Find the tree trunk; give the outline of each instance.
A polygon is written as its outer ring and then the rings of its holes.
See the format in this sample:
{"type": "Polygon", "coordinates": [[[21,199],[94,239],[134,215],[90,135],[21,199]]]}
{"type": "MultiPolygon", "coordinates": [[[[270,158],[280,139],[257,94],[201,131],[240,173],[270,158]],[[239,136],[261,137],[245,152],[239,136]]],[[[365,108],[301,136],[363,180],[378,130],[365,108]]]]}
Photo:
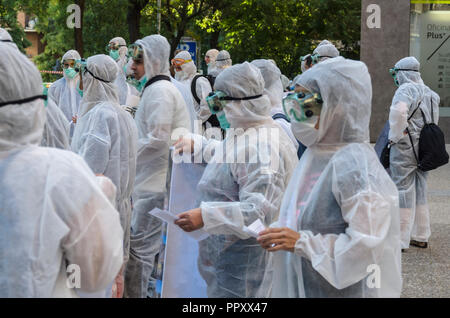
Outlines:
{"type": "Polygon", "coordinates": [[[220,34],[220,30],[216,30],[218,31],[213,32],[210,39],[209,43],[210,45],[210,49],[218,49],[218,46],[220,34]]]}
{"type": "Polygon", "coordinates": [[[140,0],[134,0],[129,2],[127,17],[127,19],[130,41],[130,43],[134,43],[136,40],[140,39],[140,28],[141,10],[142,10],[144,6],[140,0]]]}
{"type": "Polygon", "coordinates": [[[75,32],[75,49],[77,50],[81,57],[83,57],[84,53],[83,38],[83,19],[85,7],[85,0],[76,0],[75,2],[80,8],[80,28],[74,28],[75,32]]]}

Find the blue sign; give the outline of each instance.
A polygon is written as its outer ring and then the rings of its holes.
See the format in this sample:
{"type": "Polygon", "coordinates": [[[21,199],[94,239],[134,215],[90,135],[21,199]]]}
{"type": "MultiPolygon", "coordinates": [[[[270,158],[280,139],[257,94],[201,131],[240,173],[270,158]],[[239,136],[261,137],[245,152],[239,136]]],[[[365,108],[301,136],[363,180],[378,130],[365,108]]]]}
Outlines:
{"type": "Polygon", "coordinates": [[[193,41],[184,41],[179,44],[177,48],[178,49],[186,51],[188,51],[191,55],[195,65],[196,63],[197,65],[197,42],[193,41]]]}

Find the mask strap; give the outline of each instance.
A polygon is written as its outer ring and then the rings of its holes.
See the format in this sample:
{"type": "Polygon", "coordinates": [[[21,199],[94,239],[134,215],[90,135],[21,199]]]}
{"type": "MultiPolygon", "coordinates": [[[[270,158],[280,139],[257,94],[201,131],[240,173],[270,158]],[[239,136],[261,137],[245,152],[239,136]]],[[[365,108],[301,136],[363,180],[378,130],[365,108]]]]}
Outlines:
{"type": "Polygon", "coordinates": [[[262,94],[258,95],[249,97],[239,98],[238,98],[226,96],[221,99],[225,100],[229,100],[233,101],[231,100],[241,101],[250,100],[259,98],[263,96],[262,94]]]}
{"type": "Polygon", "coordinates": [[[108,84],[112,82],[108,81],[107,81],[100,78],[96,76],[86,67],[85,70],[93,77],[98,80],[108,84]]]}
{"type": "Polygon", "coordinates": [[[7,105],[20,104],[28,103],[36,100],[39,99],[47,100],[47,96],[45,95],[39,95],[31,97],[25,99],[13,101],[11,101],[0,103],[0,107],[7,106],[7,105]]]}
{"type": "Polygon", "coordinates": [[[11,40],[0,40],[1,42],[10,43],[15,43],[11,40]]]}

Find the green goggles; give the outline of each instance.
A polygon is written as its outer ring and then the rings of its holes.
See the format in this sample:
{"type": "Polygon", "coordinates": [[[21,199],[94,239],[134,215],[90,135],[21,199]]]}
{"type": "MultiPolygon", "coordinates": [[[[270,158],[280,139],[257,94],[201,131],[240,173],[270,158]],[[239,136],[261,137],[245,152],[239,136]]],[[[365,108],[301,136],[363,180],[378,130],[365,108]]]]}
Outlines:
{"type": "Polygon", "coordinates": [[[137,44],[133,44],[128,47],[128,54],[127,56],[137,63],[143,63],[144,56],[143,53],[143,47],[137,44]]]}
{"type": "Polygon", "coordinates": [[[259,95],[241,98],[232,97],[228,96],[224,92],[220,91],[215,91],[217,92],[211,92],[207,98],[206,97],[206,101],[212,114],[217,114],[221,112],[222,112],[226,105],[227,101],[242,101],[256,99],[263,96],[261,95],[263,94],[259,95]]]}
{"type": "Polygon", "coordinates": [[[397,75],[399,71],[408,71],[419,72],[418,70],[408,69],[403,69],[391,68],[389,71],[392,77],[395,78],[397,75]]]}
{"type": "Polygon", "coordinates": [[[287,117],[292,121],[303,122],[308,120],[315,116],[320,116],[321,111],[322,109],[323,101],[319,93],[308,93],[306,94],[302,92],[300,93],[296,93],[290,94],[283,99],[283,109],[287,117]]]}
{"type": "Polygon", "coordinates": [[[76,60],[74,67],[75,71],[79,73],[84,74],[86,72],[87,66],[87,61],[84,59],[79,59],[81,60],[76,60]]]}
{"type": "Polygon", "coordinates": [[[108,44],[105,49],[108,53],[111,51],[116,51],[120,49],[120,47],[126,47],[126,45],[121,45],[117,43],[112,42],[108,44]]]}

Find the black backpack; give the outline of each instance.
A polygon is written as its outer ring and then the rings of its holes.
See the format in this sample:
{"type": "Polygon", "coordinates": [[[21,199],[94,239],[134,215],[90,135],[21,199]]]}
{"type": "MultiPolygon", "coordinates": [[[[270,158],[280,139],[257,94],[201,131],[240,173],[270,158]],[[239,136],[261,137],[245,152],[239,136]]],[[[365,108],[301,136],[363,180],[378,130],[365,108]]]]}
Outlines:
{"type": "MultiPolygon", "coordinates": [[[[215,80],[216,78],[211,75],[203,75],[199,74],[194,77],[191,84],[191,92],[193,97],[199,105],[201,101],[196,92],[197,82],[200,77],[204,77],[204,78],[208,79],[209,82],[212,88],[214,88],[215,80]]],[[[213,127],[221,128],[219,120],[218,120],[216,115],[211,115],[208,119],[203,125],[203,126],[206,130],[206,122],[211,123],[209,124],[213,127]]],[[[224,136],[225,135],[223,130],[222,132],[224,136]]]]}
{"type": "Polygon", "coordinates": [[[406,130],[408,134],[416,160],[418,164],[418,168],[423,171],[428,171],[433,170],[448,163],[449,161],[449,156],[445,148],[445,140],[444,135],[440,128],[434,123],[433,116],[433,102],[431,99],[431,113],[432,121],[431,123],[427,123],[425,116],[422,110],[419,105],[408,120],[411,119],[415,112],[420,108],[424,122],[424,126],[420,132],[419,143],[419,151],[417,156],[411,135],[408,128],[406,130]]]}
{"type": "Polygon", "coordinates": [[[197,82],[200,77],[204,77],[204,78],[208,79],[212,89],[214,90],[214,86],[216,78],[210,75],[203,75],[199,74],[194,77],[191,84],[191,91],[192,95],[198,104],[200,104],[201,100],[200,99],[197,95],[196,89],[197,85],[197,82]]]}

